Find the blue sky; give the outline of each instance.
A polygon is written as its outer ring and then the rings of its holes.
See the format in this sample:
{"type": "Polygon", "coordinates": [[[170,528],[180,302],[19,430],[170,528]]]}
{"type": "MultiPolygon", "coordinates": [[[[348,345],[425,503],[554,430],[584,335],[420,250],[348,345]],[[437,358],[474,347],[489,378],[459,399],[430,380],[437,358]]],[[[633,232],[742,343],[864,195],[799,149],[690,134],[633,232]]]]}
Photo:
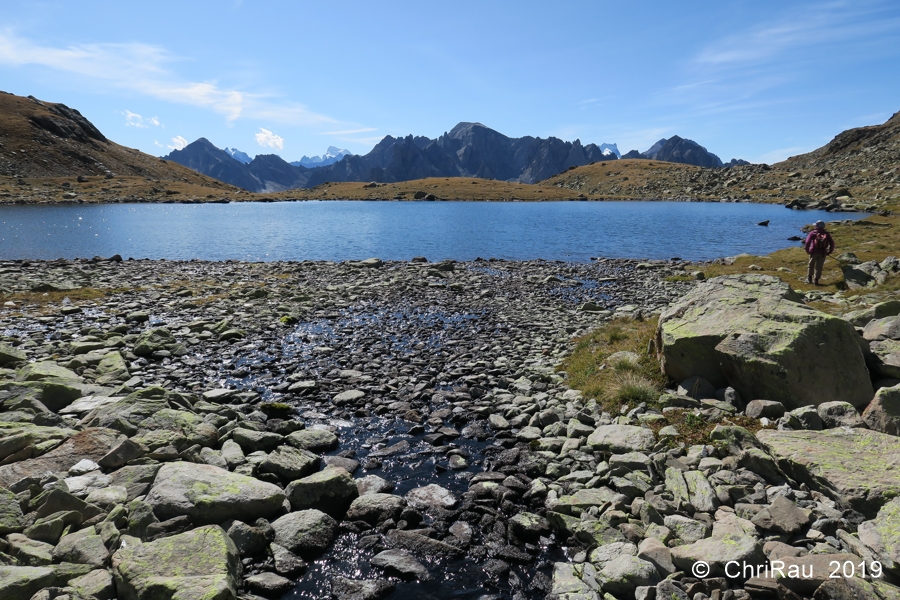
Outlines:
{"type": "Polygon", "coordinates": [[[385,135],[440,135],[461,121],[478,121],[512,137],[528,135],[617,144],[621,151],[645,150],[658,139],[676,134],[697,141],[726,160],[736,157],[770,163],[821,146],[843,129],[882,122],[900,109],[900,4],[896,0],[839,2],[722,2],[499,1],[409,2],[343,0],[339,2],[157,0],[153,2],[71,2],[0,2],[0,89],[76,107],[114,141],[157,155],[203,136],[220,147],[235,147],[252,155],[275,152],[288,160],[322,153],[329,144],[363,154],[385,135]]]}

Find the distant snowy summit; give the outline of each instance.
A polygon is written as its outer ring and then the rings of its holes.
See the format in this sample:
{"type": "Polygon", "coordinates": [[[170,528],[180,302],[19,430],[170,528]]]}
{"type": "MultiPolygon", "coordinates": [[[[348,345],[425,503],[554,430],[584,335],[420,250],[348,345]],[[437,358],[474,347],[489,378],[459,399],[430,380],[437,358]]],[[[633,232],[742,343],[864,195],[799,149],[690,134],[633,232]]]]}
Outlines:
{"type": "Polygon", "coordinates": [[[321,156],[308,157],[304,155],[299,161],[294,161],[289,164],[296,166],[301,166],[309,168],[320,167],[330,165],[340,161],[345,156],[352,155],[351,151],[344,149],[340,149],[333,146],[329,146],[325,154],[321,156]]]}
{"type": "Polygon", "coordinates": [[[599,145],[600,152],[605,156],[609,156],[614,155],[618,158],[621,158],[621,154],[618,148],[616,143],[609,144],[607,143],[603,143],[599,145]]]}
{"type": "Polygon", "coordinates": [[[224,151],[232,157],[240,162],[245,164],[249,164],[252,160],[247,154],[237,149],[231,148],[225,148],[224,151]]]}

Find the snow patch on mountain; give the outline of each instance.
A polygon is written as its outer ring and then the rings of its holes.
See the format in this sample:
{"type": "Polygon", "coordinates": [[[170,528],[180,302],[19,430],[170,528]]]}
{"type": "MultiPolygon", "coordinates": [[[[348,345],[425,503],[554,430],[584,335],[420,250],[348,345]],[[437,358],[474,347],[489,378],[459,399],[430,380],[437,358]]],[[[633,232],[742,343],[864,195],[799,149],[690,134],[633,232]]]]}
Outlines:
{"type": "Polygon", "coordinates": [[[242,163],[246,164],[250,163],[252,159],[245,153],[237,149],[233,148],[229,148],[225,147],[224,151],[236,160],[242,163]]]}
{"type": "Polygon", "coordinates": [[[605,143],[598,145],[603,155],[608,156],[614,155],[618,158],[621,158],[621,154],[618,148],[616,143],[608,144],[609,143],[605,143]]]}

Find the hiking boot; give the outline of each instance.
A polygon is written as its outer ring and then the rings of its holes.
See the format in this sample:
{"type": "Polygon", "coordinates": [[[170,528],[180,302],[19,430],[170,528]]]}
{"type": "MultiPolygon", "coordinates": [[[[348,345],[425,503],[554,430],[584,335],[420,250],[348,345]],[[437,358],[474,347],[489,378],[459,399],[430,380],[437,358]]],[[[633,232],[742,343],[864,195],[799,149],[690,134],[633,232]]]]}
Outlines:
{"type": "Polygon", "coordinates": [[[808,278],[806,281],[807,284],[812,284],[813,282],[812,280],[808,278]]]}
{"type": "Polygon", "coordinates": [[[816,286],[820,286],[819,280],[815,280],[814,285],[816,286]]]}

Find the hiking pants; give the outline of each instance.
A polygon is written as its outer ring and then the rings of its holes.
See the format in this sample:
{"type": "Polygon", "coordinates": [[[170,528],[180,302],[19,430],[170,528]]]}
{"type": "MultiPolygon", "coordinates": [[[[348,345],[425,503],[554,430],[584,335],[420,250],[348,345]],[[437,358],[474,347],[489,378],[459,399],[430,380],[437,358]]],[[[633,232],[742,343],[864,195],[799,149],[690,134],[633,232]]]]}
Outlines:
{"type": "Polygon", "coordinates": [[[807,280],[818,282],[821,277],[826,258],[826,254],[810,254],[809,258],[807,276],[807,280]]]}

